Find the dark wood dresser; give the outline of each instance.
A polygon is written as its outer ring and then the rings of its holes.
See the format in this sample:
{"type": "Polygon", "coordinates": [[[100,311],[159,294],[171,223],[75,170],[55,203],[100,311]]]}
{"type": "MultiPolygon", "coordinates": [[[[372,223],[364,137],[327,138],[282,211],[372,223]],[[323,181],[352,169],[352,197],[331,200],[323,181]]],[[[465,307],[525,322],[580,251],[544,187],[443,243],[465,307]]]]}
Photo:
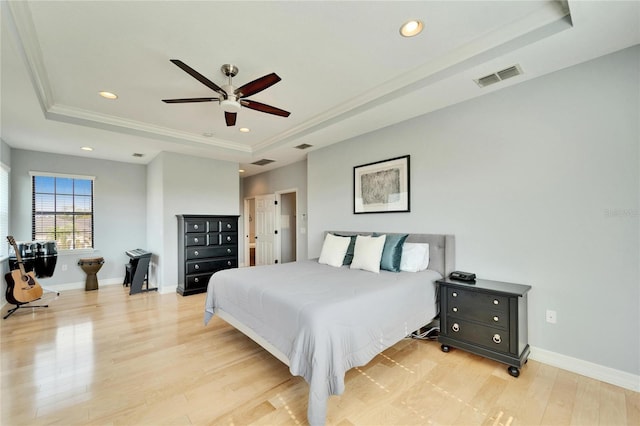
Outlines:
{"type": "Polygon", "coordinates": [[[527,362],[530,350],[528,345],[527,328],[527,294],[531,287],[526,285],[486,280],[475,280],[473,284],[447,279],[437,281],[440,291],[440,331],[438,339],[444,352],[448,352],[453,346],[508,365],[508,373],[517,378],[520,373],[519,369],[527,362]]]}
{"type": "Polygon", "coordinates": [[[184,296],[205,292],[211,275],[220,270],[238,267],[238,216],[198,215],[178,215],[178,283],[177,292],[184,296]]]}

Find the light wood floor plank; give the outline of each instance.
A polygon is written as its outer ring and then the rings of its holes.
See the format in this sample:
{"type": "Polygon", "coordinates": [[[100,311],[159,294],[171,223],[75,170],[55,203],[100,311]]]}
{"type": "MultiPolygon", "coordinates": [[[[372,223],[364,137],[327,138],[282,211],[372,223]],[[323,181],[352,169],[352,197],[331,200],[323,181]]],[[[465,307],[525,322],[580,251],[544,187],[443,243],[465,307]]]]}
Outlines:
{"type": "MultiPolygon", "coordinates": [[[[4,425],[144,425],[306,425],[308,386],[302,378],[290,376],[288,368],[241,333],[216,317],[205,327],[203,323],[204,294],[185,297],[174,294],[145,293],[132,296],[121,286],[103,286],[97,291],[65,291],[58,297],[45,293],[50,309],[22,309],[1,323],[0,424],[4,425]]],[[[438,342],[406,339],[375,357],[368,365],[347,371],[345,393],[328,400],[327,424],[332,426],[385,425],[478,425],[505,426],[530,425],[636,425],[640,423],[640,394],[532,361],[522,368],[520,378],[513,378],[506,372],[506,366],[459,350],[443,353],[438,342]]]]}

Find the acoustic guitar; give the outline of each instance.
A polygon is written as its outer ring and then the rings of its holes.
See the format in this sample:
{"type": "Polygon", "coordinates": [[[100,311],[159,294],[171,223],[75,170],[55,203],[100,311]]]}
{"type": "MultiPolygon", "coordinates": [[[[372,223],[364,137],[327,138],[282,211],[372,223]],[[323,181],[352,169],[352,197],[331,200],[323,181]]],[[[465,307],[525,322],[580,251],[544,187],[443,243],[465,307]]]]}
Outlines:
{"type": "Polygon", "coordinates": [[[7,236],[7,239],[14,249],[19,269],[14,270],[4,275],[7,283],[6,299],[10,304],[19,305],[34,301],[40,298],[43,294],[43,289],[36,280],[33,271],[25,272],[23,261],[19,250],[13,236],[7,236]]]}

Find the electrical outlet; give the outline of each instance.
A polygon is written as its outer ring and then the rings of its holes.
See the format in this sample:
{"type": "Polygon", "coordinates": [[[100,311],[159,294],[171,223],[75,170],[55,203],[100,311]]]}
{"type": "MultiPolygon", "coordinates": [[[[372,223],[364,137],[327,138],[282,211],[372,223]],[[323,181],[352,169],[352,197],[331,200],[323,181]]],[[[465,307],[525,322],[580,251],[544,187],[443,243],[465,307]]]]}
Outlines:
{"type": "Polygon", "coordinates": [[[67,264],[62,264],[61,267],[62,271],[67,271],[67,264]]]}
{"type": "Polygon", "coordinates": [[[546,320],[548,323],[555,324],[557,323],[557,315],[556,311],[552,310],[546,310],[546,320]]]}

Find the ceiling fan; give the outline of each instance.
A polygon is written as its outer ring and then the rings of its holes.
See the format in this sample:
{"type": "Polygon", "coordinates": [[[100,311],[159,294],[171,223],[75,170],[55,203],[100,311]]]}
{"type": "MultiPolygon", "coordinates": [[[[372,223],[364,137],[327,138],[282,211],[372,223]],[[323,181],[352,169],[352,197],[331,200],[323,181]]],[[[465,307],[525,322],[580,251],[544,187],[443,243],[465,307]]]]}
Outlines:
{"type": "Polygon", "coordinates": [[[236,66],[229,64],[222,65],[221,70],[224,75],[228,77],[228,84],[224,85],[220,87],[180,60],[174,59],[169,60],[206,86],[218,93],[219,97],[188,98],[180,99],[163,99],[162,101],[166,103],[185,103],[218,101],[225,112],[225,119],[227,126],[234,126],[236,122],[236,115],[242,106],[258,111],[284,117],[288,117],[290,112],[268,105],[245,98],[268,88],[281,80],[277,74],[273,73],[266,75],[237,88],[232,85],[232,78],[236,76],[239,70],[236,66]]]}

